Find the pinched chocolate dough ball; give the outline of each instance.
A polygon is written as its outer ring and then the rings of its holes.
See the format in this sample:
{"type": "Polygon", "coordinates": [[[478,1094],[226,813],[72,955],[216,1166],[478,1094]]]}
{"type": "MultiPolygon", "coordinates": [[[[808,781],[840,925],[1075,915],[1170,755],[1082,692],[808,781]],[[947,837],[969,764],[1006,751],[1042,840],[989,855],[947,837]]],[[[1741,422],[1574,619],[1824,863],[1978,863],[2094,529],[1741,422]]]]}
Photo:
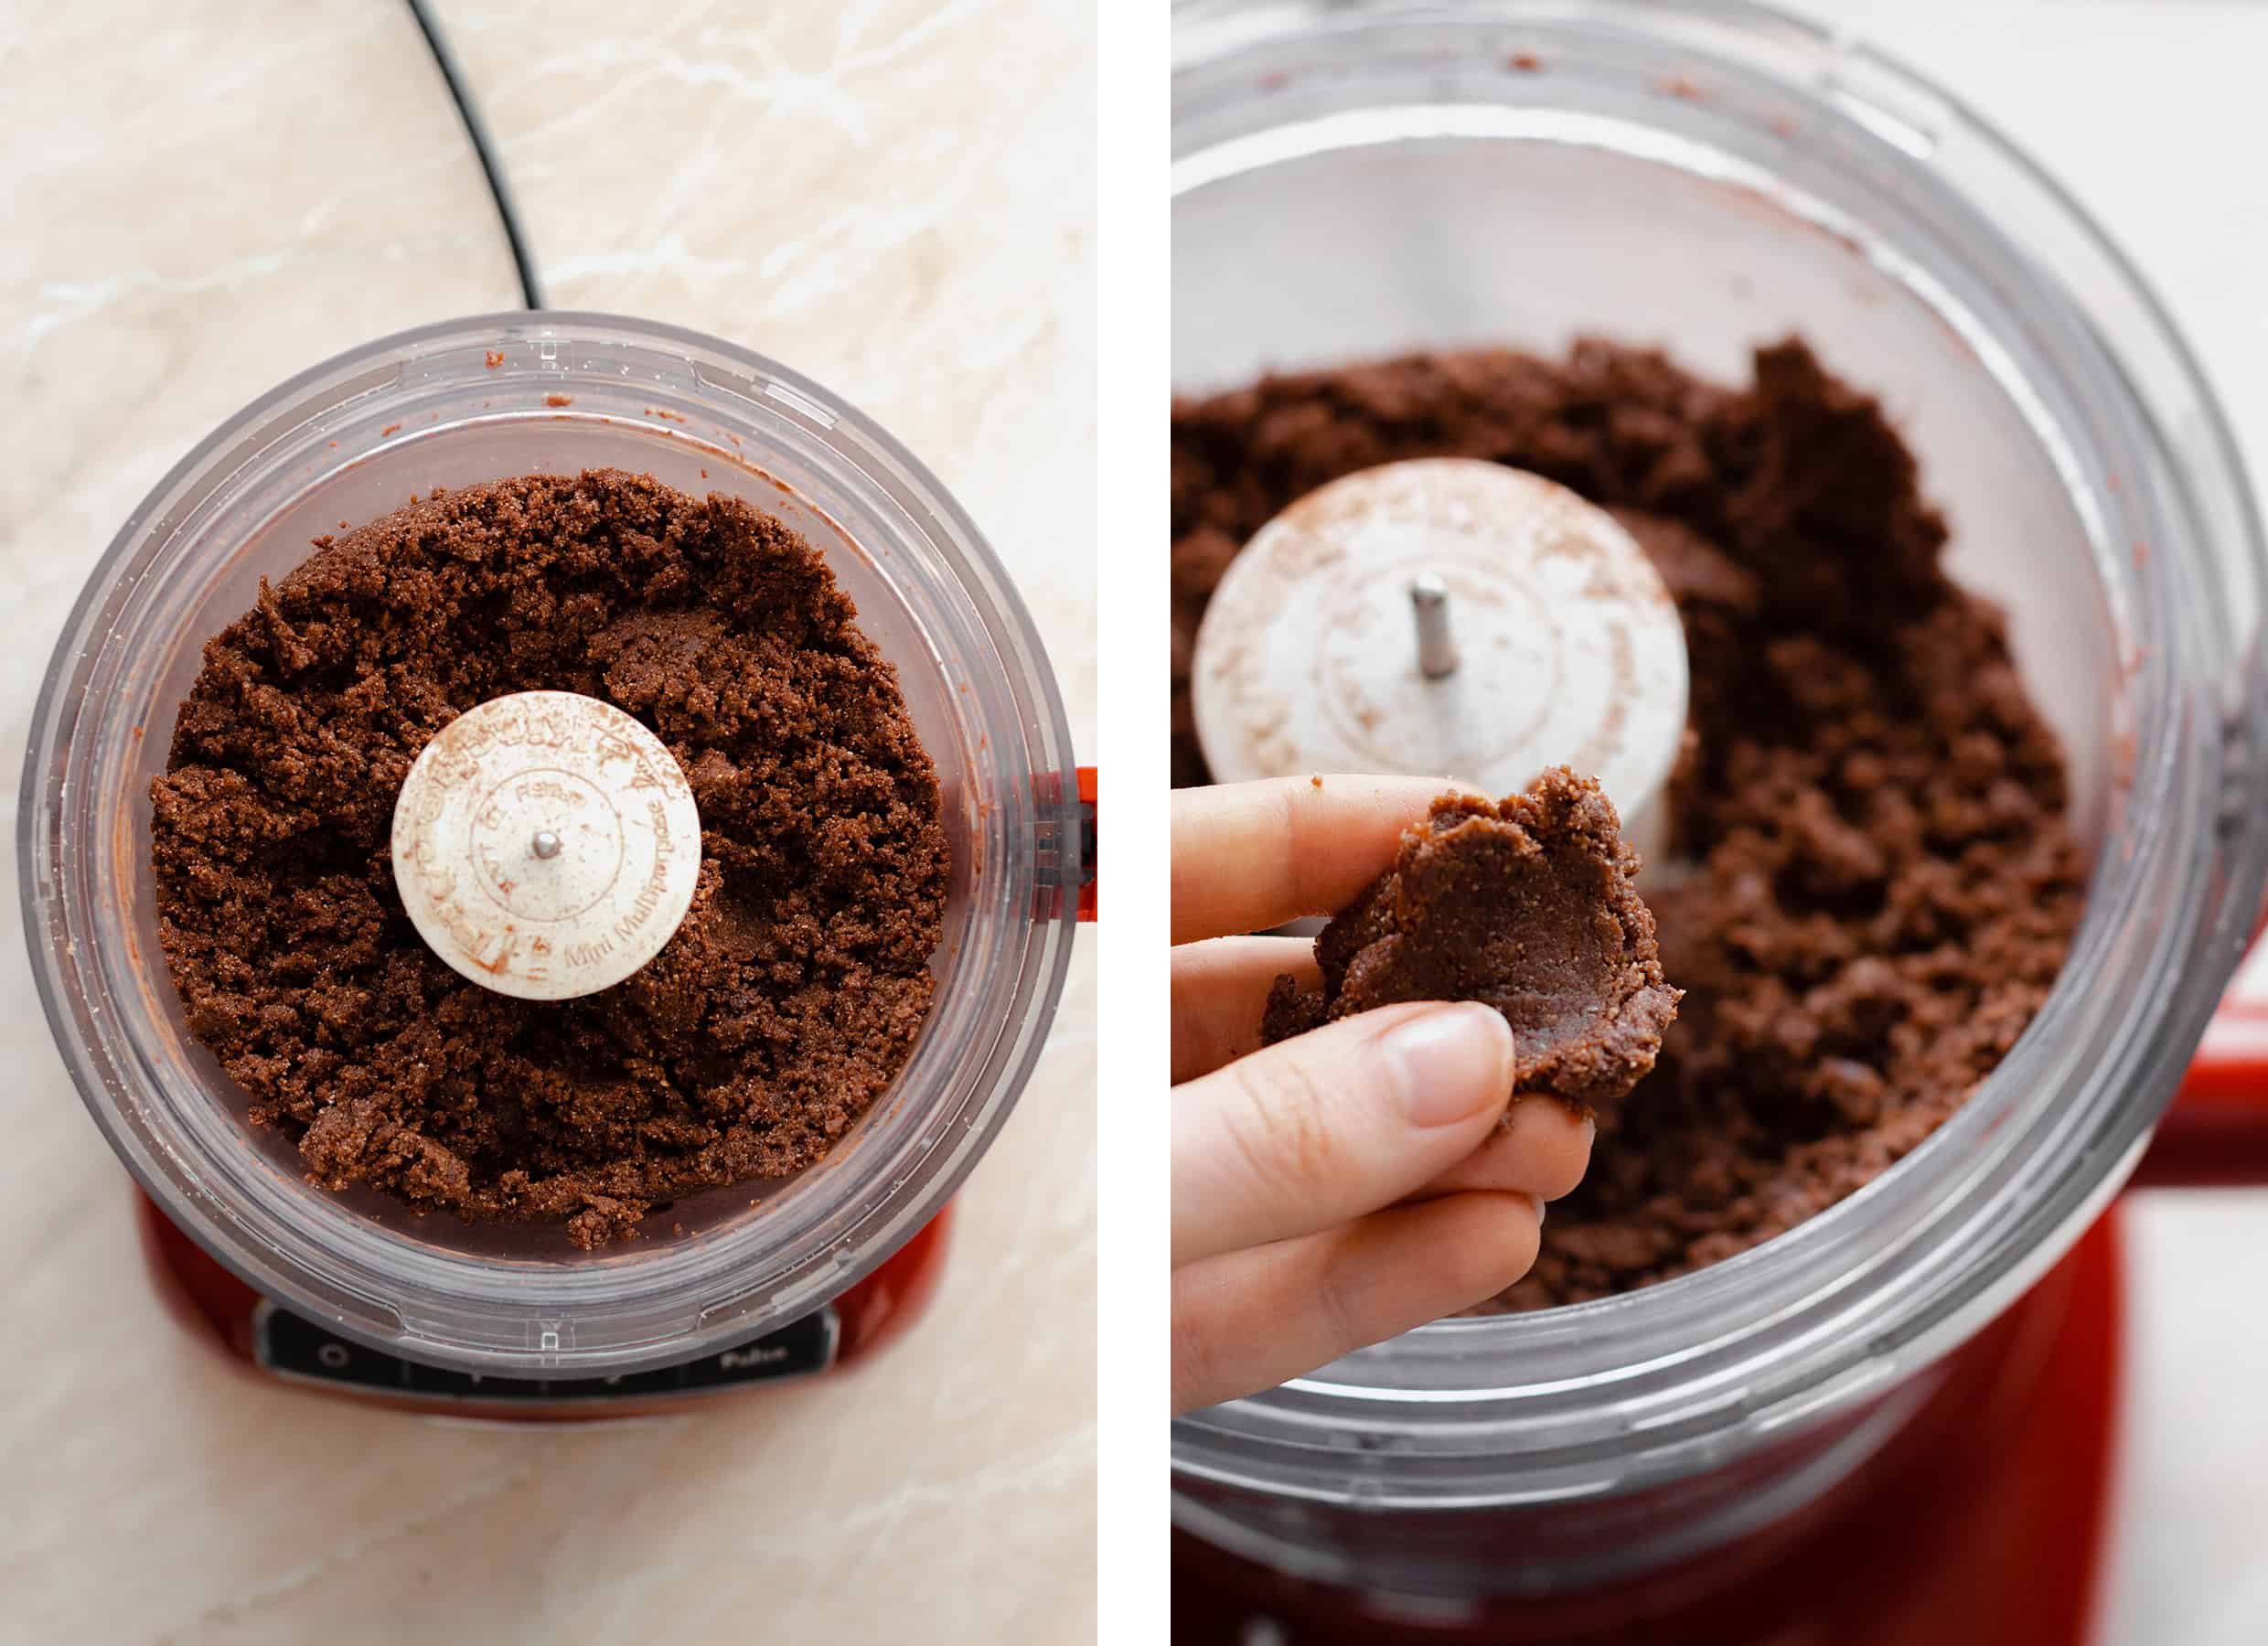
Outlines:
{"type": "Polygon", "coordinates": [[[1262,1037],[1271,1043],[1330,1020],[1399,1001],[1446,999],[1476,1000],[1500,1010],[1514,1031],[1515,1091],[1554,1096],[1580,1110],[1611,1107],[1653,1067],[1680,994],[1664,981],[1651,915],[1633,886],[1638,857],[1621,838],[1615,810],[1595,781],[1557,767],[1502,803],[1452,794],[1435,801],[1428,818],[1405,831],[1394,866],[1327,926],[1315,944],[1322,978],[1320,994],[1279,978],[1270,997],[1262,1037]]]}

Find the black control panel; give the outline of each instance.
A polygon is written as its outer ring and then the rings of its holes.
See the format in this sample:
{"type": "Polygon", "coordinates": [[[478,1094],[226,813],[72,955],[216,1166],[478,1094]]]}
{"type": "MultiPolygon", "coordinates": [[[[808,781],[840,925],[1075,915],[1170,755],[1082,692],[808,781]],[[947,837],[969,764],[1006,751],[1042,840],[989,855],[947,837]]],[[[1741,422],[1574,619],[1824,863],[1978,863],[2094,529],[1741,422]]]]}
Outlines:
{"type": "Polygon", "coordinates": [[[683,1364],[608,1377],[513,1378],[433,1368],[353,1341],[266,1300],[254,1316],[255,1354],[261,1366],[284,1377],[373,1395],[480,1405],[602,1403],[609,1400],[719,1393],[748,1384],[820,1371],[834,1363],[840,1334],[839,1318],[828,1306],[778,1331],[683,1364]]]}

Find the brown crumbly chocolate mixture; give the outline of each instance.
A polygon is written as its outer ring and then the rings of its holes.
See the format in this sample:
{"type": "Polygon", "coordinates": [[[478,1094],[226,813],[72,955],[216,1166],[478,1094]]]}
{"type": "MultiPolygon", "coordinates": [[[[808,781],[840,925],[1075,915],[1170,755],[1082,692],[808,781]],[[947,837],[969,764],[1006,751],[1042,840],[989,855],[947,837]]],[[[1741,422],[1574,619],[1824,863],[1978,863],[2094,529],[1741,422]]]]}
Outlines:
{"type": "Polygon", "coordinates": [[[821,1159],[905,1063],[930,1006],[949,867],[936,776],[906,714],[893,668],[872,647],[817,550],[779,521],[722,494],[699,500],[639,475],[519,477],[433,497],[332,540],[210,643],[152,796],[160,939],[194,1032],[251,1097],[250,1120],[294,1137],[314,1180],[334,1189],[364,1183],[412,1204],[483,1221],[562,1220],[577,1245],[604,1245],[674,1199],[712,1186],[792,1173],[821,1159]],[[559,1004],[510,999],[465,980],[427,949],[401,908],[388,853],[394,798],[421,748],[457,714],[499,694],[536,689],[572,690],[615,703],[655,731],[689,775],[701,813],[703,861],[690,913],[656,960],[616,988],[559,1004]]]}
{"type": "Polygon", "coordinates": [[[1264,521],[1298,497],[1348,472],[1402,458],[1457,455],[1503,461],[1561,482],[1617,512],[1662,571],[1684,618],[1692,673],[1689,740],[1670,795],[1675,850],[1698,864],[1691,880],[1653,898],[1665,974],[1687,991],[1655,1071],[1606,1115],[1587,1182],[1553,1210],[1540,1261],[1496,1306],[1530,1308],[1619,1293],[1720,1260],[1792,1227],[1865,1184],[1928,1137],[2006,1053],[2049,992],[2081,913],[2085,866],[2068,828],[2061,754],[2011,664],[2003,615],[1943,574],[1944,521],[1919,495],[1914,460],[1874,401],[1829,376],[1800,340],[1759,350],[1749,386],[1727,388],[1689,376],[1662,354],[1589,339],[1558,360],[1499,350],[1416,356],[1278,378],[1173,409],[1173,693],[1176,781],[1206,781],[1187,706],[1187,661],[1196,623],[1225,566],[1264,521]]]}
{"type": "Polygon", "coordinates": [[[1639,856],[1621,838],[1616,811],[1596,781],[1559,766],[1539,775],[1525,792],[1497,803],[1451,793],[1435,801],[1428,818],[1404,832],[1394,865],[1329,924],[1315,942],[1321,989],[1303,989],[1290,975],[1278,978],[1268,1002],[1262,1039],[1271,1044],[1329,1021],[1387,1004],[1430,999],[1477,999],[1501,1011],[1514,1031],[1516,1091],[1556,1097],[1580,1112],[1614,1106],[1653,1067],[1680,995],[1664,980],[1652,916],[1632,884],[1639,856]]]}

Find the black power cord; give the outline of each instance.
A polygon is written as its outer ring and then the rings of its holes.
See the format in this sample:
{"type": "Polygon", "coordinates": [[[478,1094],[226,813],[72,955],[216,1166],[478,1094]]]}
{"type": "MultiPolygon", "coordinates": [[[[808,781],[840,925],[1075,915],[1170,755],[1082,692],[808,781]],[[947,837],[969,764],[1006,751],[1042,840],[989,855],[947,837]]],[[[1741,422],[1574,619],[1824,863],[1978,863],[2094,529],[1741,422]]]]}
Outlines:
{"type": "Polygon", "coordinates": [[[512,255],[525,306],[534,311],[546,306],[531,254],[491,139],[441,30],[424,0],[405,0],[409,10],[417,25],[456,108],[483,171],[512,255]]]}

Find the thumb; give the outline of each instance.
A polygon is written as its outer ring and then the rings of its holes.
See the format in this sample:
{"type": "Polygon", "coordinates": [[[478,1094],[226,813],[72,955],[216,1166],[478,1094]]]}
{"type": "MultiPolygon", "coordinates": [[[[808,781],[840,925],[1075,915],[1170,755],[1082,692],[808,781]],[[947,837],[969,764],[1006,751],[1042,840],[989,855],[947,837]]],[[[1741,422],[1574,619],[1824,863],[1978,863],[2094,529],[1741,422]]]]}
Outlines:
{"type": "Polygon", "coordinates": [[[1503,1017],[1483,1005],[1424,1002],[1390,1006],[1345,1019],[1241,1059],[1173,1090],[1172,1264],[1332,1228],[1396,1202],[1472,1152],[1506,1108],[1513,1074],[1513,1038],[1503,1017]]]}

